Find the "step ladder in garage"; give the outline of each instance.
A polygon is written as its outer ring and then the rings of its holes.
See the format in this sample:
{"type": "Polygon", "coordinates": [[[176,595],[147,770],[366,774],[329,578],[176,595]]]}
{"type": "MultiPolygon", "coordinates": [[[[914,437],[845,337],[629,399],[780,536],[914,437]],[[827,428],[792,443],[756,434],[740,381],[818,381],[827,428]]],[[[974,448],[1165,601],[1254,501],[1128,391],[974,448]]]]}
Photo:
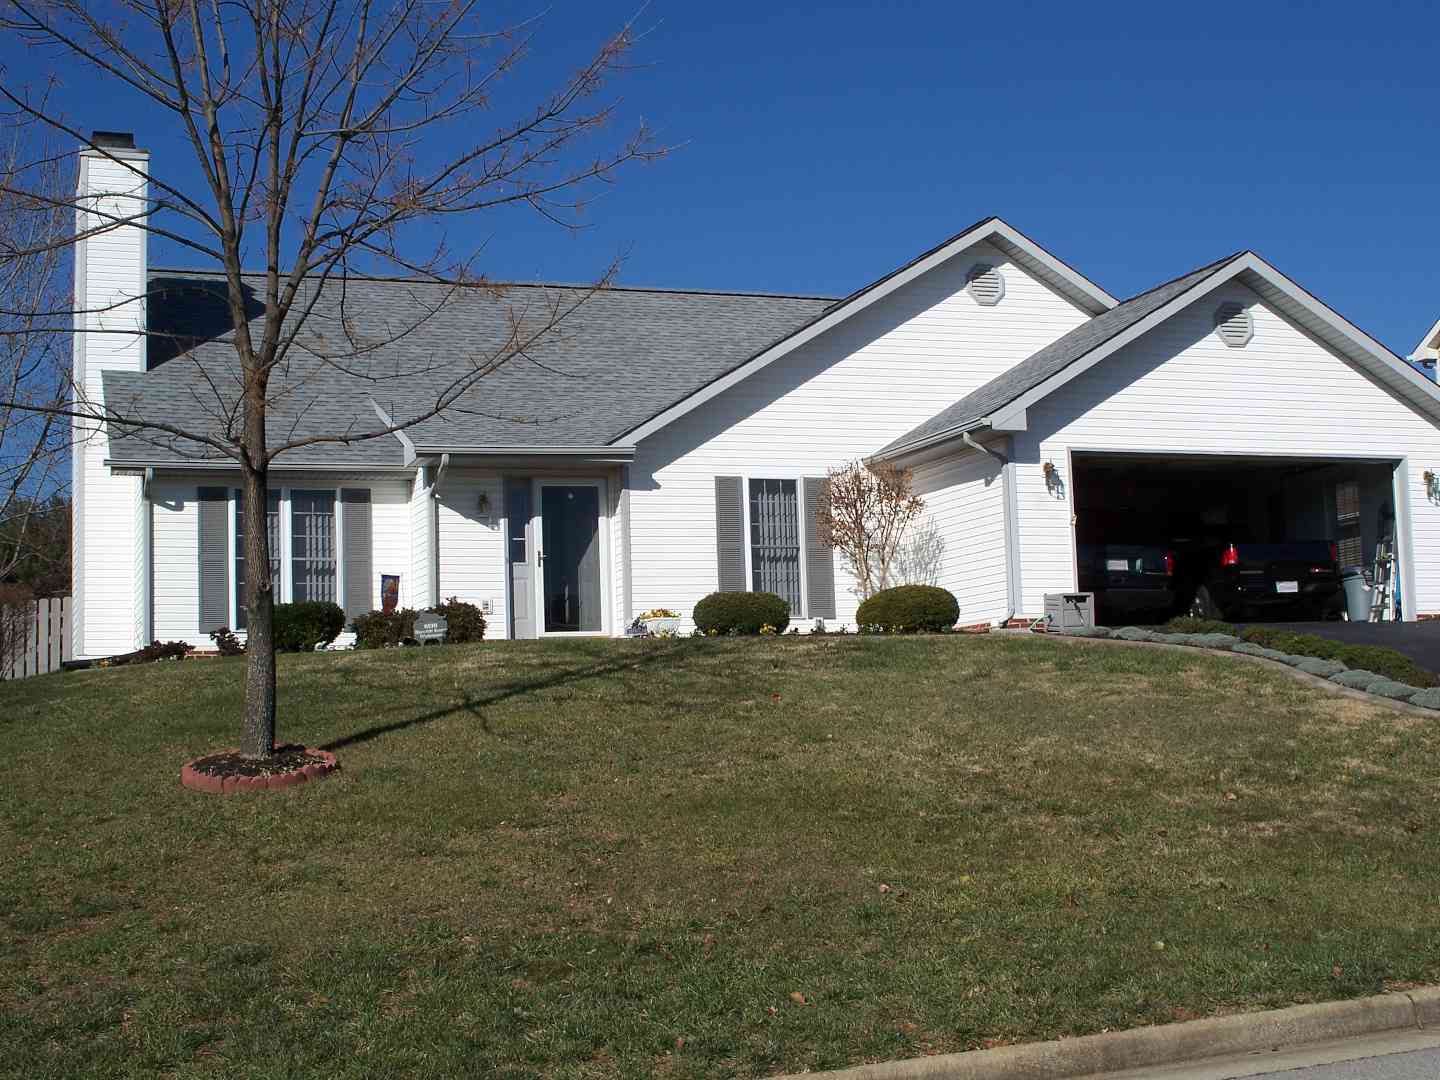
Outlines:
{"type": "Polygon", "coordinates": [[[1372,577],[1373,585],[1372,589],[1370,622],[1388,621],[1391,617],[1393,592],[1394,561],[1393,543],[1391,538],[1385,537],[1377,541],[1372,577]]]}

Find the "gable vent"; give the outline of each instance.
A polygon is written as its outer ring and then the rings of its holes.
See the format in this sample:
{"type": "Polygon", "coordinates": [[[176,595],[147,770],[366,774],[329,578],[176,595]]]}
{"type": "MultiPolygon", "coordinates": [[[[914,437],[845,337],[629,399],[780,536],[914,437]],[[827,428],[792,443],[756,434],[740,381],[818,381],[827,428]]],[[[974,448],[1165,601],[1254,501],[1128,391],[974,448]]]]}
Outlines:
{"type": "Polygon", "coordinates": [[[968,272],[966,289],[978,304],[985,306],[996,306],[1005,294],[1005,283],[1001,272],[993,266],[986,264],[977,264],[968,272]]]}
{"type": "Polygon", "coordinates": [[[1235,348],[1242,348],[1250,342],[1254,335],[1253,319],[1249,311],[1239,303],[1232,302],[1221,305],[1214,314],[1214,325],[1217,334],[1226,345],[1235,348]]]}

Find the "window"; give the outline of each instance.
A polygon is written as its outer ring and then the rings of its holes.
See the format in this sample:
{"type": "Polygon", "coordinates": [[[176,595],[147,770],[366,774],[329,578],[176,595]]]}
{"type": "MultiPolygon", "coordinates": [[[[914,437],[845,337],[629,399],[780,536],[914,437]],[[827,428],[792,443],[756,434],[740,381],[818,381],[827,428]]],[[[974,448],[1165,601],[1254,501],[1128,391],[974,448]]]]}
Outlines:
{"type": "Polygon", "coordinates": [[[1342,480],[1335,485],[1335,502],[1337,526],[1337,554],[1339,563],[1342,567],[1363,565],[1359,485],[1357,480],[1342,480]]]}
{"type": "Polygon", "coordinates": [[[753,479],[749,482],[750,563],[752,590],[775,593],[789,602],[793,614],[801,613],[801,545],[797,480],[753,479]]]}
{"type": "MultiPolygon", "coordinates": [[[[238,489],[235,493],[235,630],[243,630],[246,626],[244,511],[242,494],[238,489]]],[[[280,492],[271,490],[268,494],[267,528],[270,560],[270,572],[273,594],[278,603],[281,587],[280,492]]]]}
{"type": "Polygon", "coordinates": [[[290,492],[292,598],[294,602],[312,601],[337,602],[337,575],[335,494],[333,490],[294,490],[290,492]]]}

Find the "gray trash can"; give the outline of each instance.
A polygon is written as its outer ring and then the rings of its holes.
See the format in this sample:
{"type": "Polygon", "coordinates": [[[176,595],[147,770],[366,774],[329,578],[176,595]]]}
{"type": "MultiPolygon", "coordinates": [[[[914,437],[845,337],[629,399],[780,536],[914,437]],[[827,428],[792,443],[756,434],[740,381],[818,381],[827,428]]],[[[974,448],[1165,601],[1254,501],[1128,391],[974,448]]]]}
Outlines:
{"type": "Polygon", "coordinates": [[[1355,622],[1369,622],[1372,600],[1372,589],[1367,586],[1363,570],[1354,566],[1344,568],[1341,573],[1341,581],[1344,592],[1348,620],[1355,622]]]}

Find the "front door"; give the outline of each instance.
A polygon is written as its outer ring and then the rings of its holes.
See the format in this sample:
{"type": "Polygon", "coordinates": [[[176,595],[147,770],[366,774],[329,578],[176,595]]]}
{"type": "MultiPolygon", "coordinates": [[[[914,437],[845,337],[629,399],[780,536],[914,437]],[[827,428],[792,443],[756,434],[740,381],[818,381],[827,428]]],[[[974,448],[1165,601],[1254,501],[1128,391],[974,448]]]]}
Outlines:
{"type": "Polygon", "coordinates": [[[507,558],[509,565],[510,587],[511,636],[516,639],[530,639],[538,636],[534,615],[534,590],[530,556],[532,525],[532,485],[529,479],[518,480],[512,479],[507,482],[506,498],[507,558]]]}
{"type": "Polygon", "coordinates": [[[541,623],[544,633],[602,633],[604,629],[601,542],[601,483],[597,482],[539,483],[540,516],[539,542],[541,623]]]}

